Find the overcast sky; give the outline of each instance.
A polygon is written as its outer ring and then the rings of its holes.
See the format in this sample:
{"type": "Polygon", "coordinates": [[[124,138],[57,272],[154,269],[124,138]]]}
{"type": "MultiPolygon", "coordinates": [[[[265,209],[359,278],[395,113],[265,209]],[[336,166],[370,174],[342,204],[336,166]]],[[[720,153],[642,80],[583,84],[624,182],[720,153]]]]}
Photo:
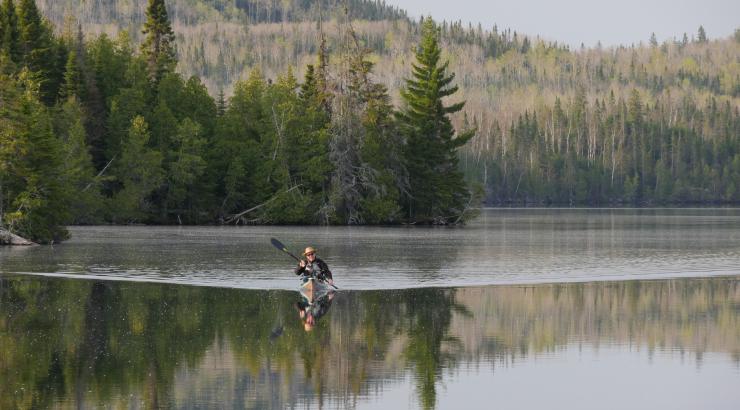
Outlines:
{"type": "Polygon", "coordinates": [[[424,15],[430,15],[436,20],[461,20],[465,22],[481,23],[485,29],[497,24],[500,29],[508,28],[529,35],[539,35],[548,40],[556,40],[576,47],[583,43],[589,47],[600,41],[605,46],[643,42],[647,43],[652,32],[661,41],[675,37],[680,39],[685,31],[690,37],[696,34],[699,26],[703,25],[709,38],[727,37],[740,27],[740,0],[510,0],[385,0],[387,4],[395,5],[408,11],[409,15],[414,18],[424,15]]]}

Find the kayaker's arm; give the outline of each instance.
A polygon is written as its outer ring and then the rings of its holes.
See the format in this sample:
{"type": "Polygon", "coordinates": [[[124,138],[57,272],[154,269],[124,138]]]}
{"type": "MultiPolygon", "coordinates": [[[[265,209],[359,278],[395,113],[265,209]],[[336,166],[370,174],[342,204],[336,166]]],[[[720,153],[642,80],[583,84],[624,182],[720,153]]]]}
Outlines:
{"type": "Polygon", "coordinates": [[[305,270],[306,266],[305,261],[301,260],[299,264],[295,269],[294,271],[296,275],[301,275],[305,273],[305,270]]]}
{"type": "Polygon", "coordinates": [[[322,260],[318,260],[318,264],[319,266],[320,272],[323,277],[333,283],[333,279],[332,274],[327,264],[322,260]]]}

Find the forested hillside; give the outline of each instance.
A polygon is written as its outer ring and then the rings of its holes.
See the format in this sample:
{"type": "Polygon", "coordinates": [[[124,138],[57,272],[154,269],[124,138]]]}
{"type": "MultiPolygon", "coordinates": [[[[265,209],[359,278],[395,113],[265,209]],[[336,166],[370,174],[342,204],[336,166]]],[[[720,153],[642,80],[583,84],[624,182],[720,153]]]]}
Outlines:
{"type": "Polygon", "coordinates": [[[459,149],[473,136],[473,132],[456,133],[448,116],[461,110],[465,103],[448,104],[441,100],[458,92],[439,48],[439,30],[431,19],[424,20],[413,72],[404,85],[403,104],[396,110],[385,86],[372,79],[373,64],[346,15],[339,22],[341,37],[331,67],[325,43],[300,82],[291,69],[270,80],[255,67],[246,79],[235,83],[232,96],[213,98],[197,76],[186,78],[177,72],[176,38],[163,0],[149,0],[142,29],[143,40],[135,45],[124,34],[113,40],[104,35],[86,39],[83,32],[70,30],[54,35],[53,27],[43,21],[34,0],[3,0],[0,10],[0,174],[0,227],[45,242],[65,239],[64,223],[267,223],[298,224],[459,223],[467,218],[478,201],[466,184],[459,163],[459,149]]]}
{"type": "MultiPolygon", "coordinates": [[[[732,38],[710,40],[703,26],[694,33],[677,33],[673,40],[660,41],[653,36],[643,44],[620,47],[571,50],[561,45],[511,31],[441,22],[441,44],[460,89],[459,97],[467,102],[464,112],[453,117],[456,127],[473,126],[479,131],[465,150],[464,165],[469,179],[483,183],[488,203],[643,204],[737,202],[740,198],[739,120],[740,94],[740,31],[732,38]]],[[[244,78],[256,67],[268,78],[275,78],[292,67],[300,77],[317,56],[321,32],[326,36],[330,65],[337,61],[342,9],[340,1],[215,1],[173,0],[168,2],[172,10],[180,62],[179,69],[185,76],[198,75],[213,95],[222,90],[229,96],[236,81],[244,78]]],[[[389,88],[392,101],[400,102],[398,91],[408,76],[420,25],[406,18],[403,12],[378,2],[357,0],[348,2],[352,25],[360,41],[373,51],[369,57],[375,64],[372,77],[389,88]]],[[[61,26],[65,15],[75,15],[86,33],[115,33],[127,28],[136,40],[144,6],[132,7],[128,1],[110,0],[53,2],[41,0],[42,9],[61,26]]]]}
{"type": "Polygon", "coordinates": [[[642,205],[739,203],[740,195],[740,31],[732,38],[710,40],[702,27],[693,35],[660,43],[654,36],[646,45],[576,50],[511,31],[407,19],[403,12],[380,3],[364,1],[283,2],[151,0],[145,5],[121,0],[62,1],[2,0],[0,11],[0,111],[0,210],[3,225],[45,240],[64,237],[59,224],[103,222],[192,223],[236,222],[267,223],[453,223],[464,219],[467,210],[479,204],[473,193],[481,186],[488,204],[642,205]]]}

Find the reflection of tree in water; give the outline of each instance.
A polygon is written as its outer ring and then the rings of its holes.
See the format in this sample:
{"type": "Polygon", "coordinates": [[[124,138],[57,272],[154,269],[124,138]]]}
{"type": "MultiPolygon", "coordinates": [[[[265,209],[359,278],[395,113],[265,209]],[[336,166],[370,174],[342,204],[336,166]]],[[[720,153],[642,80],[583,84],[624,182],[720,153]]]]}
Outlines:
{"type": "Polygon", "coordinates": [[[421,403],[424,409],[434,408],[436,403],[436,386],[441,370],[450,366],[454,359],[451,355],[442,352],[442,343],[451,341],[448,332],[452,317],[452,309],[455,304],[454,290],[432,288],[408,290],[406,299],[409,341],[405,354],[410,363],[415,366],[415,375],[421,403]]]}
{"type": "Polygon", "coordinates": [[[220,403],[223,407],[274,408],[296,407],[296,397],[342,401],[340,407],[353,407],[358,397],[373,395],[411,370],[421,407],[434,408],[442,371],[463,362],[479,362],[548,351],[576,340],[597,345],[604,340],[702,352],[721,351],[739,357],[738,330],[740,326],[736,308],[740,302],[740,285],[733,279],[682,280],[451,289],[417,289],[388,291],[338,292],[331,309],[310,332],[305,332],[292,306],[297,292],[233,290],[166,285],[16,278],[0,282],[0,408],[88,407],[176,407],[196,403],[220,403]],[[221,374],[205,363],[217,351],[229,360],[221,374]],[[177,377],[184,369],[195,378],[191,384],[177,377]]]}

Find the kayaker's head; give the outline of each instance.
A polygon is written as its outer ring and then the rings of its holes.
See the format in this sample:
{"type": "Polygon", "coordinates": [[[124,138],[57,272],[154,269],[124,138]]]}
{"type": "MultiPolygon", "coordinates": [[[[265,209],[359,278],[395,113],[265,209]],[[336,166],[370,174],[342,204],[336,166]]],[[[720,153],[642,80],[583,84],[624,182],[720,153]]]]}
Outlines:
{"type": "Polygon", "coordinates": [[[303,254],[307,258],[309,262],[313,262],[314,261],[316,257],[315,254],[315,250],[314,248],[309,246],[309,247],[306,248],[303,254]]]}
{"type": "Polygon", "coordinates": [[[307,333],[308,332],[312,330],[315,323],[315,319],[313,315],[309,312],[306,312],[305,317],[304,325],[304,329],[307,333]]]}

